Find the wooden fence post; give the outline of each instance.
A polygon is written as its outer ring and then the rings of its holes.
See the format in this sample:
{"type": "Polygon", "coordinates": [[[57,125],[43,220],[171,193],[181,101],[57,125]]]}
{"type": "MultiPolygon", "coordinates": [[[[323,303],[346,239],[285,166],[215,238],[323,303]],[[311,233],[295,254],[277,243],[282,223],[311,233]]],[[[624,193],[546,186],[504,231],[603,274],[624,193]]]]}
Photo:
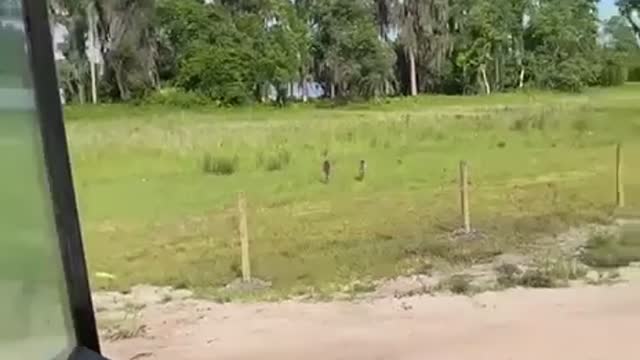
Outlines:
{"type": "Polygon", "coordinates": [[[246,199],[244,193],[240,192],[238,198],[238,205],[239,227],[239,233],[241,244],[242,277],[244,282],[251,282],[250,254],[247,218],[246,199]]]}
{"type": "Polygon", "coordinates": [[[620,209],[625,206],[624,186],[623,177],[623,153],[622,144],[618,144],[616,154],[616,197],[617,205],[620,209]]]}
{"type": "Polygon", "coordinates": [[[460,161],[460,183],[461,205],[462,217],[464,230],[467,234],[471,232],[471,224],[469,208],[469,194],[468,183],[469,185],[468,176],[468,165],[466,161],[460,161]]]}

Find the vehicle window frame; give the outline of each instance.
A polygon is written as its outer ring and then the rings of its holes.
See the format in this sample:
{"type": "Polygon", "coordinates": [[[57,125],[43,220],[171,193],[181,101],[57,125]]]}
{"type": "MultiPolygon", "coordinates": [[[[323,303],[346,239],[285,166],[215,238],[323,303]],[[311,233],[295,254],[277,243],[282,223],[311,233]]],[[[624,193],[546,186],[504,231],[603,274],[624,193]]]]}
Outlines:
{"type": "Polygon", "coordinates": [[[36,116],[39,127],[51,202],[53,207],[54,220],[67,288],[68,305],[77,345],[69,357],[70,360],[90,360],[105,359],[100,355],[100,346],[90,289],[70,163],[66,134],[63,120],[53,48],[53,43],[48,14],[48,1],[38,0],[21,0],[26,39],[29,48],[28,55],[31,72],[36,108],[36,116]]]}

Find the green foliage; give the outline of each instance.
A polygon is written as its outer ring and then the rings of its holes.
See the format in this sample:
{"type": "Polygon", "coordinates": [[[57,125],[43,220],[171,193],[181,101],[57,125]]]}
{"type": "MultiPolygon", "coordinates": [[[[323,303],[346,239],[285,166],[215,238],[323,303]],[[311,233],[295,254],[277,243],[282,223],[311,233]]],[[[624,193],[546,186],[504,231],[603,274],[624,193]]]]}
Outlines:
{"type": "Polygon", "coordinates": [[[634,53],[627,56],[626,64],[628,69],[628,81],[640,82],[640,51],[634,53]]]}
{"type": "Polygon", "coordinates": [[[372,13],[365,2],[348,0],[336,0],[319,3],[315,8],[315,19],[317,26],[313,46],[317,60],[321,67],[320,73],[321,79],[332,96],[351,97],[374,97],[383,94],[385,84],[394,82],[392,66],[394,60],[393,53],[386,43],[380,42],[372,13]]]}
{"type": "Polygon", "coordinates": [[[158,13],[163,29],[177,46],[179,52],[177,75],[174,81],[175,85],[187,91],[197,92],[223,104],[241,104],[247,102],[250,98],[253,85],[252,79],[254,75],[253,64],[253,56],[249,37],[237,28],[228,11],[220,6],[206,5],[196,0],[165,0],[160,3],[158,13]]]}
{"type": "MultiPolygon", "coordinates": [[[[251,53],[242,48],[214,46],[199,43],[195,43],[185,56],[185,58],[181,63],[178,75],[175,81],[176,85],[188,91],[200,92],[213,100],[232,105],[246,103],[250,98],[252,86],[251,77],[252,73],[251,64],[251,53]]],[[[241,41],[239,36],[235,41],[241,41]]]]}
{"type": "Polygon", "coordinates": [[[596,42],[598,30],[597,20],[596,1],[592,0],[578,0],[574,1],[554,0],[542,0],[532,15],[530,27],[527,31],[527,46],[531,54],[532,76],[534,81],[539,87],[543,88],[574,92],[580,91],[587,86],[597,83],[598,75],[600,71],[597,59],[597,46],[596,42]]]}
{"type": "Polygon", "coordinates": [[[583,90],[590,82],[593,71],[588,60],[577,58],[569,58],[556,62],[556,59],[550,58],[545,55],[542,55],[536,58],[535,73],[535,80],[538,86],[542,88],[559,90],[569,92],[578,92],[583,90]]]}
{"type": "Polygon", "coordinates": [[[630,69],[628,75],[628,81],[639,82],[640,82],[640,66],[638,66],[630,69]]]}
{"type": "Polygon", "coordinates": [[[177,45],[178,61],[177,75],[174,84],[187,90],[201,93],[223,104],[240,104],[253,100],[264,101],[271,86],[276,89],[278,101],[282,103],[286,102],[286,87],[298,78],[308,43],[304,28],[289,2],[283,1],[274,1],[264,8],[249,6],[204,4],[196,0],[163,0],[158,12],[162,26],[171,41],[177,45]]]}
{"type": "Polygon", "coordinates": [[[473,2],[460,2],[455,9],[462,29],[456,43],[456,51],[455,64],[462,73],[461,77],[466,92],[471,92],[488,94],[496,90],[502,90],[508,86],[518,86],[520,70],[508,72],[507,65],[522,67],[524,59],[522,36],[524,31],[525,1],[502,0],[496,1],[482,0],[473,2]],[[505,50],[509,48],[513,48],[512,53],[505,50]],[[503,9],[497,12],[496,8],[503,9]]]}
{"type": "MultiPolygon", "coordinates": [[[[67,1],[55,0],[51,5],[54,20],[67,28],[69,35],[60,49],[65,56],[60,73],[66,92],[81,102],[86,101],[89,85],[89,70],[86,47],[91,22],[87,15],[87,4],[96,9],[95,28],[105,67],[99,83],[100,95],[117,100],[138,100],[166,86],[177,87],[188,93],[197,93],[220,105],[274,101],[279,105],[287,104],[292,96],[307,98],[310,81],[321,84],[325,96],[342,102],[418,92],[491,94],[525,88],[539,88],[577,92],[589,86],[621,84],[624,69],[606,54],[614,52],[630,57],[638,51],[637,0],[619,0],[621,15],[605,22],[600,36],[595,0],[321,0],[218,1],[186,0],[151,0],[67,1]]],[[[623,61],[624,67],[635,68],[623,61]]]]}

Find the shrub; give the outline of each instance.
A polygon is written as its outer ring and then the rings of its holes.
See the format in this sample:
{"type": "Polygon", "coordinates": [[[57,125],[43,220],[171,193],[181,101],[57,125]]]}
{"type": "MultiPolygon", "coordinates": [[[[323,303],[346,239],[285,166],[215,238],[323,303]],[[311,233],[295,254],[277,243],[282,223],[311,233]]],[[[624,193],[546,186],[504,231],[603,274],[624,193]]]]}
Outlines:
{"type": "Polygon", "coordinates": [[[639,82],[640,82],[640,66],[636,66],[631,68],[630,67],[628,74],[628,81],[639,82]]]}
{"type": "Polygon", "coordinates": [[[605,61],[599,76],[599,85],[608,87],[615,86],[620,86],[624,84],[627,80],[628,76],[628,69],[620,62],[615,59],[611,58],[605,61]]]}
{"type": "Polygon", "coordinates": [[[438,290],[450,290],[453,294],[462,295],[467,295],[472,294],[474,290],[471,277],[467,275],[454,275],[440,282],[437,286],[438,290]]]}
{"type": "Polygon", "coordinates": [[[211,103],[209,99],[203,96],[193,92],[187,92],[177,89],[167,89],[161,91],[155,92],[144,99],[144,103],[154,105],[159,105],[182,108],[187,108],[203,106],[211,103]]]}
{"type": "Polygon", "coordinates": [[[211,174],[221,176],[228,176],[234,174],[238,169],[239,164],[239,160],[237,156],[232,157],[222,156],[214,156],[209,153],[204,155],[202,163],[202,169],[205,174],[211,174]]]}
{"type": "Polygon", "coordinates": [[[529,270],[525,272],[522,276],[519,281],[519,285],[524,287],[535,288],[552,288],[556,287],[556,282],[549,273],[541,270],[535,269],[537,270],[529,270]]]}
{"type": "Polygon", "coordinates": [[[628,227],[622,231],[621,236],[616,236],[609,234],[598,234],[593,236],[589,241],[582,256],[582,261],[586,264],[590,266],[602,268],[612,268],[628,266],[630,263],[640,261],[640,229],[628,227]]]}
{"type": "MultiPolygon", "coordinates": [[[[584,56],[577,52],[567,58],[563,57],[558,57],[544,53],[535,54],[532,65],[534,83],[540,88],[568,92],[581,92],[585,87],[597,84],[598,80],[598,75],[602,65],[588,56],[584,56]]],[[[576,49],[580,48],[579,45],[576,49]]]]}
{"type": "MultiPolygon", "coordinates": [[[[251,83],[252,69],[251,54],[245,46],[234,47],[222,46],[217,46],[210,44],[200,44],[191,48],[185,55],[175,80],[177,85],[187,89],[200,92],[212,99],[226,105],[238,105],[248,102],[252,95],[253,84],[251,83]]],[[[236,33],[227,41],[243,41],[242,35],[236,33]]]]}
{"type": "Polygon", "coordinates": [[[497,274],[497,280],[499,285],[505,288],[508,288],[517,286],[519,281],[522,274],[521,270],[518,266],[513,264],[506,263],[500,265],[495,269],[497,274]]]}

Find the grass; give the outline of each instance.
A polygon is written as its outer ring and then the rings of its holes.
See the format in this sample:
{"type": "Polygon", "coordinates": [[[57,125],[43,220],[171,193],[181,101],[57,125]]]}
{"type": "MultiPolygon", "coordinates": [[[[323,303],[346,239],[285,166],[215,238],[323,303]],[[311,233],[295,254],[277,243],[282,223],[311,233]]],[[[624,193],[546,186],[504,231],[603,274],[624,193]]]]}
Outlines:
{"type": "MultiPolygon", "coordinates": [[[[91,274],[103,272],[115,275],[115,279],[92,278],[94,289],[124,289],[139,283],[185,287],[208,292],[237,278],[240,251],[237,238],[236,193],[247,193],[253,274],[272,283],[274,292],[291,293],[300,288],[322,290],[364,278],[374,279],[419,271],[419,263],[466,265],[486,261],[498,253],[525,249],[540,235],[560,232],[572,225],[609,220],[614,208],[615,143],[624,142],[626,154],[640,153],[640,85],[611,89],[595,89],[580,95],[529,93],[476,97],[425,96],[412,99],[394,99],[377,104],[363,103],[330,108],[311,104],[282,109],[266,107],[181,110],[159,107],[129,107],[118,104],[66,109],[73,165],[91,274]],[[476,241],[451,242],[447,236],[459,227],[457,173],[460,159],[470,162],[472,224],[484,237],[476,241]],[[221,171],[227,176],[212,176],[203,164],[203,155],[216,159],[235,159],[233,171],[221,171]],[[321,170],[325,157],[332,161],[331,183],[323,184],[321,170]],[[366,180],[355,181],[361,159],[367,162],[366,180]]],[[[625,175],[628,211],[634,214],[640,206],[640,169],[628,154],[625,175]]]]}

